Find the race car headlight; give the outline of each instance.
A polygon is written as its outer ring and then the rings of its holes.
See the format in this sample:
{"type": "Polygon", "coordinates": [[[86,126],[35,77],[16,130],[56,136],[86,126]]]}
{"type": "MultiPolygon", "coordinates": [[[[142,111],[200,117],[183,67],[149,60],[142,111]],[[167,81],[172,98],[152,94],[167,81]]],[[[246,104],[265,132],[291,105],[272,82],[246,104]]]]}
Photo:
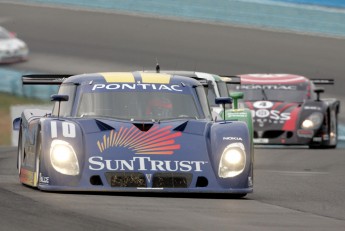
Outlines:
{"type": "Polygon", "coordinates": [[[50,150],[50,157],[51,163],[55,170],[63,174],[70,175],[78,175],[79,173],[79,166],[76,154],[73,148],[68,142],[61,140],[53,140],[50,150]]]}
{"type": "Polygon", "coordinates": [[[246,162],[246,157],[244,145],[241,143],[234,143],[229,145],[224,149],[224,150],[221,157],[218,174],[220,178],[227,178],[236,176],[243,172],[246,162]]]}
{"type": "Polygon", "coordinates": [[[320,126],[323,120],[323,114],[319,112],[313,112],[308,118],[303,121],[301,127],[304,129],[318,129],[320,126]]]}
{"type": "Polygon", "coordinates": [[[20,49],[18,50],[25,51],[27,50],[27,47],[28,46],[24,45],[18,48],[20,49]]]}

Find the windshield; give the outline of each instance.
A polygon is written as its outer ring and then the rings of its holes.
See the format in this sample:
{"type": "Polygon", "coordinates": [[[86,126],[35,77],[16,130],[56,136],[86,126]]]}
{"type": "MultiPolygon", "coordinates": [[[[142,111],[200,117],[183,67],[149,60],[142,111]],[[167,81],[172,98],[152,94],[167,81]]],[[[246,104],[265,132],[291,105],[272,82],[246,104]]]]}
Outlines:
{"type": "Polygon", "coordinates": [[[4,29],[2,28],[0,28],[0,39],[9,39],[10,37],[9,33],[4,29]]]}
{"type": "Polygon", "coordinates": [[[243,84],[241,85],[228,85],[228,90],[231,91],[238,90],[244,93],[244,99],[242,100],[249,101],[254,101],[261,100],[274,101],[297,102],[302,102],[310,97],[307,93],[306,86],[304,85],[299,86],[297,85],[247,85],[243,84]]]}
{"type": "Polygon", "coordinates": [[[295,102],[302,102],[306,99],[306,95],[304,91],[292,91],[294,92],[288,91],[267,90],[251,90],[249,91],[243,91],[244,93],[244,100],[249,101],[263,100],[270,101],[276,101],[295,102]]]}
{"type": "Polygon", "coordinates": [[[218,81],[217,84],[220,96],[221,97],[229,97],[229,93],[227,89],[226,83],[222,81],[218,81]]]}
{"type": "Polygon", "coordinates": [[[209,88],[204,90],[207,90],[207,99],[210,106],[212,107],[219,106],[215,104],[216,94],[215,90],[212,84],[211,87],[207,87],[209,88]]]}
{"type": "Polygon", "coordinates": [[[85,93],[82,95],[81,102],[78,109],[77,116],[81,117],[90,116],[108,117],[129,120],[146,120],[153,121],[169,119],[184,118],[193,118],[197,119],[204,118],[204,115],[199,114],[197,107],[192,96],[188,94],[178,94],[166,92],[146,92],[111,92],[89,93],[85,93]]]}

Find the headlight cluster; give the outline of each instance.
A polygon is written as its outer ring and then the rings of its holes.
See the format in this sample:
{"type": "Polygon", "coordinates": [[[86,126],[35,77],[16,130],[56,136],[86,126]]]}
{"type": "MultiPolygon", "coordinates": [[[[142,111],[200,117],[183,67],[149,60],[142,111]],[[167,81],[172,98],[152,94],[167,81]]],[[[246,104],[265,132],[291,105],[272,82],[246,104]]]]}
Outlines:
{"type": "Polygon", "coordinates": [[[27,46],[25,45],[22,46],[21,47],[20,45],[19,50],[24,51],[28,50],[27,49],[27,46]]]}
{"type": "Polygon", "coordinates": [[[314,129],[318,129],[322,123],[323,121],[323,114],[319,112],[313,112],[308,118],[303,121],[301,126],[303,129],[307,129],[311,130],[314,129]]]}
{"type": "Polygon", "coordinates": [[[246,162],[246,157],[244,145],[241,143],[234,143],[229,145],[225,148],[221,157],[218,174],[220,178],[224,178],[233,177],[238,175],[243,172],[246,162]]]}
{"type": "Polygon", "coordinates": [[[61,140],[53,140],[51,145],[50,152],[50,158],[52,165],[55,169],[57,171],[63,174],[70,175],[78,175],[79,173],[79,166],[77,157],[75,152],[73,148],[68,142],[61,140]]]}

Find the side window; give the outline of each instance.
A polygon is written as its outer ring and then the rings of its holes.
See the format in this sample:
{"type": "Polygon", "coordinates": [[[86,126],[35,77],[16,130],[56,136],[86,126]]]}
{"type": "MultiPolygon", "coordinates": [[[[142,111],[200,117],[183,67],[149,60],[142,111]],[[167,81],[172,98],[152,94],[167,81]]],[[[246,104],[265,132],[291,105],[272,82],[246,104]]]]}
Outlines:
{"type": "Polygon", "coordinates": [[[225,82],[219,82],[221,81],[217,82],[218,89],[219,91],[220,97],[229,97],[229,93],[225,82]]]}
{"type": "Polygon", "coordinates": [[[207,98],[206,97],[205,91],[203,86],[200,86],[196,87],[196,92],[198,97],[204,114],[205,114],[205,118],[207,118],[211,120],[212,118],[210,113],[210,109],[207,98]]]}
{"type": "MultiPolygon", "coordinates": [[[[64,102],[61,102],[60,107],[60,116],[64,117],[69,116],[71,116],[72,108],[75,96],[76,89],[76,85],[68,84],[64,84],[60,86],[58,94],[63,95],[67,95],[69,96],[69,100],[64,102]]],[[[53,110],[53,115],[57,117],[58,113],[59,102],[55,102],[53,110]]]]}

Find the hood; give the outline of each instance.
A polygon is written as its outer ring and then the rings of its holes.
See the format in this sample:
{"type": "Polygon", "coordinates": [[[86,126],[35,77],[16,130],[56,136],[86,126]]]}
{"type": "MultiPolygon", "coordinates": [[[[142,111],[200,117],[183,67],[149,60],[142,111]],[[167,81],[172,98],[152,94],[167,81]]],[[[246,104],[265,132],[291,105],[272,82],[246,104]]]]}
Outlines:
{"type": "Polygon", "coordinates": [[[253,119],[255,130],[285,130],[292,131],[296,129],[298,118],[299,113],[301,109],[301,104],[297,103],[290,102],[272,101],[245,101],[245,107],[249,108],[252,112],[253,119]]]}

